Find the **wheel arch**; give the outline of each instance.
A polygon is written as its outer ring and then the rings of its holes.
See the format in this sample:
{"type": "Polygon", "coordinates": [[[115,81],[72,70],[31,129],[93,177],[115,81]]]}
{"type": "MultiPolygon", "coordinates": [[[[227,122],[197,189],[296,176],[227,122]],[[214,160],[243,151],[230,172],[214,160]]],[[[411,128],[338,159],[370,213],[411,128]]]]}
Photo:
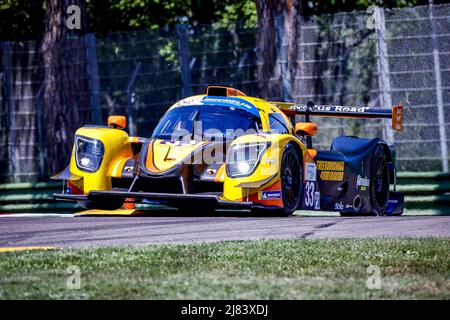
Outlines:
{"type": "Polygon", "coordinates": [[[304,160],[303,151],[299,144],[293,139],[287,144],[291,143],[294,147],[294,148],[297,153],[299,157],[300,162],[303,166],[304,164],[304,160]]]}
{"type": "Polygon", "coordinates": [[[380,144],[382,145],[387,156],[387,160],[390,162],[394,163],[395,157],[395,153],[393,156],[392,152],[395,152],[395,148],[393,151],[393,145],[391,150],[391,148],[384,140],[380,140],[379,143],[380,144]]]}

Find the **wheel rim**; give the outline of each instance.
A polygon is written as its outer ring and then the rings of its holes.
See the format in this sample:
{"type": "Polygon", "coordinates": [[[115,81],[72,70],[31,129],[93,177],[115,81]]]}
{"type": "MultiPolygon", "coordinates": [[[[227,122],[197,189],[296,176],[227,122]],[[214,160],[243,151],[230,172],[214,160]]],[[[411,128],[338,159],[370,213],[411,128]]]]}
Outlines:
{"type": "Polygon", "coordinates": [[[285,208],[290,209],[297,206],[299,198],[300,184],[299,182],[300,178],[300,172],[297,160],[292,152],[288,152],[283,156],[281,173],[282,191],[283,203],[285,208]]]}
{"type": "Polygon", "coordinates": [[[386,205],[387,201],[388,193],[388,177],[387,162],[385,158],[382,154],[379,154],[377,158],[376,165],[376,172],[374,176],[373,186],[374,188],[375,200],[380,208],[382,208],[386,205]]]}

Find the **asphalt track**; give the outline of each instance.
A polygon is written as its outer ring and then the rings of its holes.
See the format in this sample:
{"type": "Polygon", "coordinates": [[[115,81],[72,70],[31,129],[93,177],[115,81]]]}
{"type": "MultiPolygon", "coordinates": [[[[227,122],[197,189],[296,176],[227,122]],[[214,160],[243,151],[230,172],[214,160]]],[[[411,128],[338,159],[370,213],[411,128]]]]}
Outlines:
{"type": "Polygon", "coordinates": [[[218,216],[175,216],[170,212],[148,216],[131,217],[127,216],[63,216],[59,215],[23,216],[0,216],[0,247],[38,246],[53,247],[74,247],[120,245],[134,245],[154,243],[187,243],[210,242],[229,240],[292,239],[339,238],[406,237],[450,237],[450,216],[412,216],[390,217],[317,217],[294,216],[286,218],[272,217],[259,217],[223,214],[218,216]]]}

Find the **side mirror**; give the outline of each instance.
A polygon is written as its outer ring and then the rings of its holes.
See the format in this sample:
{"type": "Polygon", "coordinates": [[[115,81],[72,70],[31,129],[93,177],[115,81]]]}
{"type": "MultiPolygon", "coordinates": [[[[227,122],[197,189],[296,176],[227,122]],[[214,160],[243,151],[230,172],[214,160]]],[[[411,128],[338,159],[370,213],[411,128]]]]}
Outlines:
{"type": "Polygon", "coordinates": [[[304,135],[311,136],[315,136],[317,133],[318,128],[316,123],[304,122],[300,122],[295,124],[295,133],[298,135],[304,135]]]}
{"type": "Polygon", "coordinates": [[[124,116],[109,116],[108,119],[108,126],[112,128],[124,129],[126,126],[126,117],[124,116]]]}

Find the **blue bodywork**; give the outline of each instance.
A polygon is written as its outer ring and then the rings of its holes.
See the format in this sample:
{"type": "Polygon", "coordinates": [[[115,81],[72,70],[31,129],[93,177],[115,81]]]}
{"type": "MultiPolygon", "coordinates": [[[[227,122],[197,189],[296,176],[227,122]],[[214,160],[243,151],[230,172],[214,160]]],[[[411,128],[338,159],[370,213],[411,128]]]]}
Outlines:
{"type": "MultiPolygon", "coordinates": [[[[386,142],[379,138],[368,139],[349,136],[338,136],[332,143],[330,150],[318,150],[315,160],[318,165],[317,170],[317,187],[320,192],[320,210],[327,210],[343,212],[370,213],[372,210],[370,183],[372,167],[376,164],[372,163],[372,155],[376,147],[381,145],[384,149],[387,158],[388,164],[389,183],[395,185],[395,154],[392,146],[388,146],[386,142]],[[324,162],[332,164],[344,163],[344,169],[335,171],[331,168],[321,168],[319,162],[324,162]],[[334,179],[330,179],[330,173],[334,179]]],[[[404,203],[403,195],[397,192],[390,191],[388,203],[384,213],[387,214],[402,214],[404,203]]]]}

